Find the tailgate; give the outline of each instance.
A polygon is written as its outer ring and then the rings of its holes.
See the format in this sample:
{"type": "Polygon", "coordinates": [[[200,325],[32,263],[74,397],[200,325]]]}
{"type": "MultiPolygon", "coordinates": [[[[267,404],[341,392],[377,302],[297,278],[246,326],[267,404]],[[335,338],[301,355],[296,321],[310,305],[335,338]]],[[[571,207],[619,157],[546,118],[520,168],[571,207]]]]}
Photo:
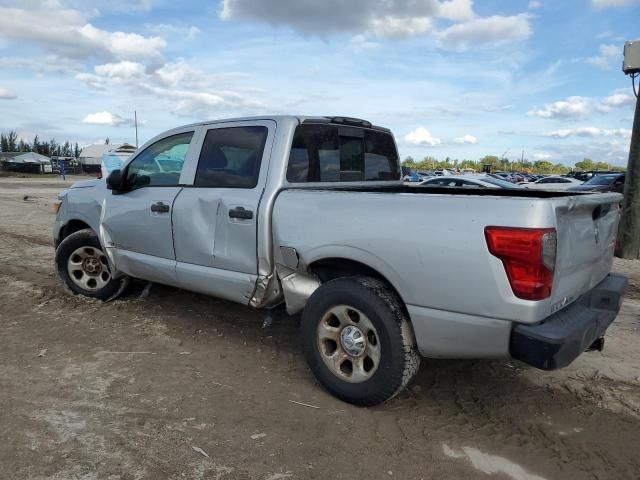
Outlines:
{"type": "Polygon", "coordinates": [[[562,308],[593,288],[604,279],[611,269],[613,258],[619,218],[619,205],[623,197],[614,193],[580,195],[555,199],[551,202],[555,208],[557,237],[557,256],[551,300],[551,309],[552,313],[562,308]]]}

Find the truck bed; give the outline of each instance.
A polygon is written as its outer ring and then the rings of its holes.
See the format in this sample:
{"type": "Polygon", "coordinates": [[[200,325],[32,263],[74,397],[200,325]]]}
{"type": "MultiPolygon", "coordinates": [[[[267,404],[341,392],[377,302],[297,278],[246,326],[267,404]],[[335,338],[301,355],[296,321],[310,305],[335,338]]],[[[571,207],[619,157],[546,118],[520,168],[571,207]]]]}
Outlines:
{"type": "Polygon", "coordinates": [[[417,195],[424,194],[437,194],[477,196],[487,196],[529,198],[555,198],[585,195],[589,193],[576,192],[558,191],[519,189],[461,188],[414,186],[398,185],[400,186],[384,186],[380,187],[362,186],[342,186],[317,187],[317,190],[344,191],[374,193],[392,193],[413,194],[417,195]]]}

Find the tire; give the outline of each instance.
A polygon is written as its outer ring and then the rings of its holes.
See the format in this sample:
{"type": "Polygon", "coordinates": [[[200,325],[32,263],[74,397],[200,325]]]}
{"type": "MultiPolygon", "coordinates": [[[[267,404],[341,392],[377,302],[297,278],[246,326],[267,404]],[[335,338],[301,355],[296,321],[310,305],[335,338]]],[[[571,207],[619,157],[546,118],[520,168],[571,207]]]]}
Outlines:
{"type": "Polygon", "coordinates": [[[106,301],[116,298],[124,289],[128,283],[128,277],[113,278],[103,249],[96,234],[91,229],[84,229],[71,234],[60,243],[56,250],[55,259],[58,275],[73,294],[78,294],[106,301]]]}
{"type": "Polygon", "coordinates": [[[372,406],[388,401],[399,393],[409,382],[419,368],[420,360],[410,325],[401,303],[394,291],[384,282],[374,278],[357,276],[340,278],[328,282],[320,286],[309,299],[302,316],[301,337],[303,352],[311,370],[324,388],[339,399],[360,406],[372,406]]]}

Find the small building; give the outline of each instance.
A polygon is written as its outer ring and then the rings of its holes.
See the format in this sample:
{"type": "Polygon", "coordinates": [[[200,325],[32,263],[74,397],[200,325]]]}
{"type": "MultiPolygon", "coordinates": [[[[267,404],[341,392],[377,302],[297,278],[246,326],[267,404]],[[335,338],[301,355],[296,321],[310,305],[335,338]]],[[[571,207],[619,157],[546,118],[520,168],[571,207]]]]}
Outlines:
{"type": "Polygon", "coordinates": [[[120,145],[112,144],[102,144],[90,145],[82,149],[78,160],[84,172],[100,172],[103,155],[107,153],[115,155],[124,160],[128,159],[136,150],[136,146],[125,143],[120,145]]]}
{"type": "Polygon", "coordinates": [[[51,159],[49,157],[33,152],[2,152],[0,155],[0,161],[2,161],[2,165],[5,170],[27,173],[51,173],[52,171],[51,159]]]}

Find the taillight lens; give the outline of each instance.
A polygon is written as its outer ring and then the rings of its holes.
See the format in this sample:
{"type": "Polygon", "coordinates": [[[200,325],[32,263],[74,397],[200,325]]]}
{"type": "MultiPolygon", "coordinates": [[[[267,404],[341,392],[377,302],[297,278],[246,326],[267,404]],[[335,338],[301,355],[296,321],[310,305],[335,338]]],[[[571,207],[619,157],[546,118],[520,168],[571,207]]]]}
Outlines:
{"type": "Polygon", "coordinates": [[[498,258],[503,262],[510,285],[515,296],[528,300],[541,300],[549,297],[551,293],[556,255],[557,236],[555,229],[536,229],[501,227],[485,227],[485,236],[490,253],[498,258]]]}

